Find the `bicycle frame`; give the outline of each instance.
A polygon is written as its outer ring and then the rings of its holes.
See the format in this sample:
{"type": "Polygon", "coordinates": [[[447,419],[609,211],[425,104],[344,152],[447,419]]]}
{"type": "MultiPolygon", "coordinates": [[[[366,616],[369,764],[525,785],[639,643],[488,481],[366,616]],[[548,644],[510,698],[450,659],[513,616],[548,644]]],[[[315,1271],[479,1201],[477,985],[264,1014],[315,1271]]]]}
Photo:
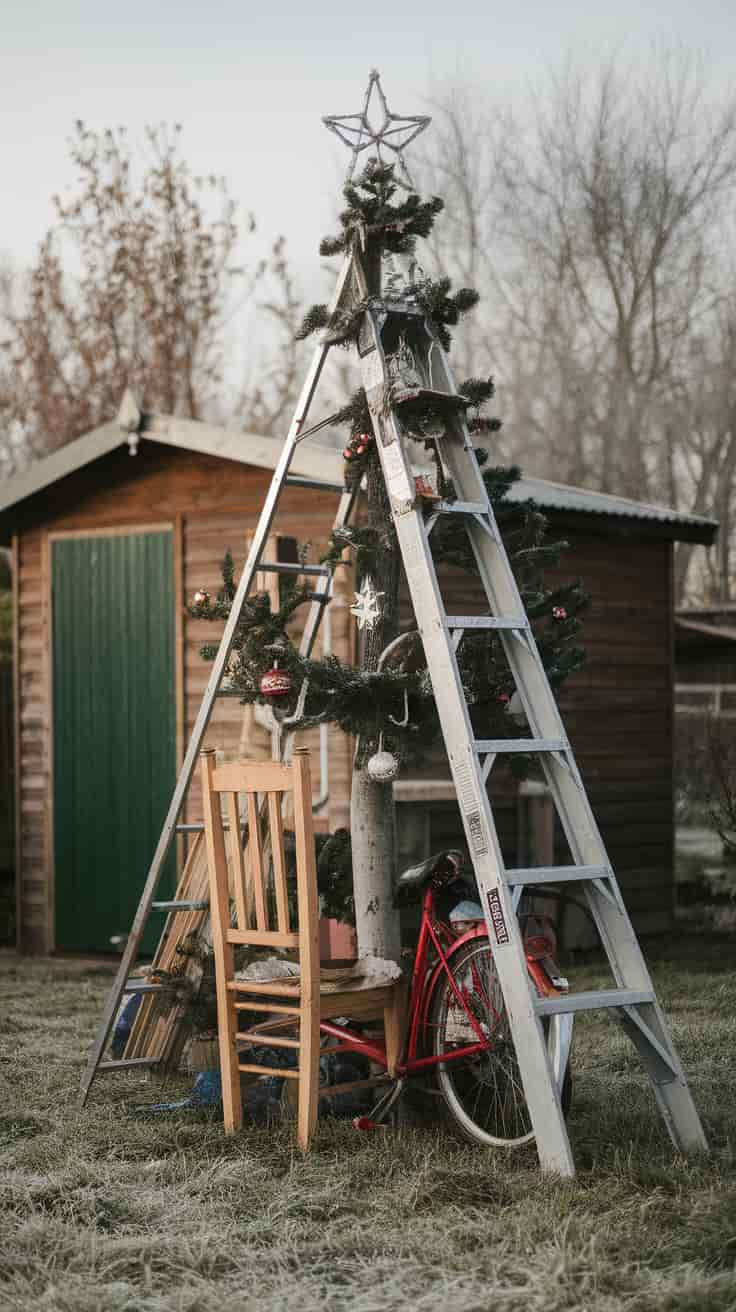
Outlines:
{"type": "MultiPolygon", "coordinates": [[[[484,1033],[457,985],[452,969],[453,958],[469,941],[488,937],[484,922],[477,922],[471,930],[456,933],[451,926],[435,916],[436,888],[431,882],[425,890],[419,936],[414,959],[409,997],[407,1030],[402,1059],[396,1066],[396,1076],[409,1077],[423,1073],[439,1065],[459,1061],[488,1050],[493,1046],[493,1040],[484,1033]],[[421,1056],[433,994],[443,974],[447,976],[452,990],[477,1037],[478,1042],[459,1047],[441,1055],[421,1056]],[[430,955],[432,947],[437,959],[432,961],[430,955]]],[[[338,1041],[330,1050],[360,1052],[377,1065],[387,1068],[386,1050],[348,1025],[344,1026],[325,1020],[320,1022],[320,1032],[338,1041]]],[[[557,993],[545,975],[543,983],[540,978],[544,973],[536,962],[529,961],[528,967],[535,986],[545,993],[557,993]]]]}

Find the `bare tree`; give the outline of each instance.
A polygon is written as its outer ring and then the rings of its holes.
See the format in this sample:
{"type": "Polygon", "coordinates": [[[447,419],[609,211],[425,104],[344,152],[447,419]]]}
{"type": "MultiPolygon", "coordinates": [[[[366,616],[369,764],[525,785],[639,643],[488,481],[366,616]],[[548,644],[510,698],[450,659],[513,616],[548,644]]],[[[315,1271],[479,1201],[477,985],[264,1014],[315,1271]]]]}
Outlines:
{"type": "MultiPolygon", "coordinates": [[[[146,406],[191,417],[216,416],[222,411],[225,355],[231,341],[236,289],[241,304],[271,280],[286,296],[286,305],[272,311],[298,318],[283,242],[276,243],[271,261],[258,259],[247,272],[237,262],[240,237],[235,206],[222,179],[193,177],[180,152],[180,128],[148,128],[143,159],[132,154],[123,129],[95,133],[78,122],[70,153],[78,173],[78,185],[70,201],[55,198],[57,221],[44,240],[26,285],[11,295],[6,287],[0,307],[3,325],[0,359],[0,459],[8,473],[20,462],[51,450],[114,415],[126,384],[142,390],[146,406]]],[[[265,390],[252,398],[248,422],[274,422],[293,387],[293,363],[287,353],[265,390]]],[[[255,219],[246,216],[245,236],[255,233],[255,219]]]]}
{"type": "Polygon", "coordinates": [[[700,553],[690,544],[680,544],[676,561],[676,594],[713,603],[733,601],[734,594],[732,560],[736,523],[736,290],[724,295],[708,322],[706,333],[690,335],[682,380],[674,379],[668,412],[663,415],[663,435],[673,453],[673,481],[681,502],[695,513],[716,515],[720,526],[717,543],[705,553],[700,553]],[[693,560],[699,564],[697,572],[690,569],[693,560]]]}
{"type": "Polygon", "coordinates": [[[265,272],[270,275],[268,299],[257,302],[256,312],[274,331],[266,349],[262,349],[249,359],[245,380],[234,413],[245,430],[262,434],[281,436],[285,431],[301,380],[304,345],[296,336],[302,315],[302,306],[286,256],[285,240],[280,236],[273,246],[270,261],[265,272]]]}
{"type": "Polygon", "coordinates": [[[736,190],[736,101],[712,105],[696,66],[684,56],[660,55],[637,75],[613,61],[581,75],[569,65],[538,94],[525,121],[490,114],[467,89],[442,93],[431,173],[438,191],[455,198],[448,215],[456,233],[434,252],[439,266],[456,276],[465,274],[453,253],[474,243],[473,269],[486,294],[485,359],[468,360],[475,373],[493,368],[514,454],[535,472],[642,499],[665,499],[682,508],[713,509],[713,479],[693,464],[686,414],[696,410],[694,393],[701,385],[693,373],[695,342],[705,342],[709,360],[721,351],[728,212],[736,190]],[[675,415],[675,399],[683,412],[679,423],[675,415]]]}

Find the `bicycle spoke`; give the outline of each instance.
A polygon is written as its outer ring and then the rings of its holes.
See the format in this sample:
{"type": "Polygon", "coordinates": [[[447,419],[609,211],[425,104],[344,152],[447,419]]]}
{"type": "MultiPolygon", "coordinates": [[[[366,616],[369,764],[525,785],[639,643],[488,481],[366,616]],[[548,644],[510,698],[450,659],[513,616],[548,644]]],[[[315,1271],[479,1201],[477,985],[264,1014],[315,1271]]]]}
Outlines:
{"type": "Polygon", "coordinates": [[[529,1142],[533,1136],[517,1059],[509,1029],[505,1007],[492,952],[486,939],[470,945],[454,970],[454,987],[446,978],[439,993],[428,1028],[432,1038],[432,1049],[437,1055],[448,1054],[473,1042],[479,1028],[486,1037],[488,1048],[470,1056],[440,1065],[437,1070],[437,1078],[448,1106],[460,1126],[469,1136],[491,1144],[517,1144],[529,1142]]]}

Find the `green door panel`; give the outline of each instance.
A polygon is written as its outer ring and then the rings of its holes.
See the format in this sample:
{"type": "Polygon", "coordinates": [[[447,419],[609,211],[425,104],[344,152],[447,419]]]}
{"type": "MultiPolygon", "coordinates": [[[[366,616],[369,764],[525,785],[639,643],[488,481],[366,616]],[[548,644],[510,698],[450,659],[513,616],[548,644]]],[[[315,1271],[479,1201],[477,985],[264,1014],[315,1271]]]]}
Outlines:
{"type": "MultiPolygon", "coordinates": [[[[174,785],[176,758],[173,556],[171,532],[157,531],[53,540],[51,545],[53,661],[55,888],[57,948],[71,950],[111,950],[111,937],[129,931],[174,785]]],[[[163,920],[153,914],[142,950],[153,952],[163,920]]],[[[171,852],[159,895],[172,895],[175,856],[171,852]]]]}

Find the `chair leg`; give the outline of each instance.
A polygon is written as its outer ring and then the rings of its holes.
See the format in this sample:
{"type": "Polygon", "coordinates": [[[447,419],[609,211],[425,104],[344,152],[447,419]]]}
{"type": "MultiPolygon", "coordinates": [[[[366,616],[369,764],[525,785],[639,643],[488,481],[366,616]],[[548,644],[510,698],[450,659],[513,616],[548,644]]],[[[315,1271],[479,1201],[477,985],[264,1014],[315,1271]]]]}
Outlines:
{"type": "Polygon", "coordinates": [[[403,981],[398,981],[392,989],[389,1003],[384,1008],[384,1031],[388,1073],[393,1077],[396,1073],[396,1068],[402,1054],[402,1047],[404,1035],[405,1015],[405,993],[403,981]]]}
{"type": "Polygon", "coordinates": [[[241,1128],[243,1121],[243,1111],[239,1069],[235,1035],[237,1024],[234,1004],[228,999],[223,1008],[218,1007],[218,1029],[224,1124],[225,1134],[232,1134],[241,1128]]]}
{"type": "Polygon", "coordinates": [[[309,1150],[310,1142],[316,1126],[318,1105],[320,1036],[319,1027],[319,1010],[311,1005],[303,1005],[300,1016],[300,1030],[298,1104],[297,1122],[299,1147],[304,1152],[309,1150]]]}

